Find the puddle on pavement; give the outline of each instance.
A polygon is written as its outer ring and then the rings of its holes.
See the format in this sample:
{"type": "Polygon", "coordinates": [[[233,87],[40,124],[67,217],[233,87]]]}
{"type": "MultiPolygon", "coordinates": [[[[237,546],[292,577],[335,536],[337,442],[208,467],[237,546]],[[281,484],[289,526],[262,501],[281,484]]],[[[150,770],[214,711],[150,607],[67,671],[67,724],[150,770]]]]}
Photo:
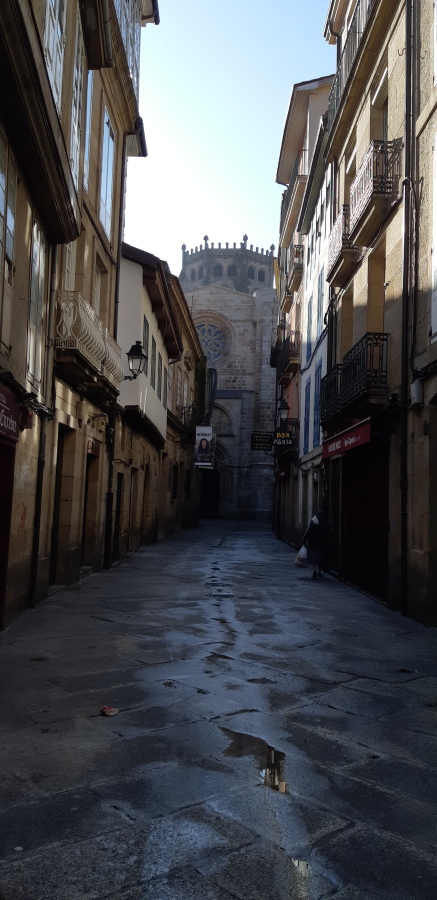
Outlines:
{"type": "Polygon", "coordinates": [[[226,735],[230,742],[223,755],[238,758],[249,756],[254,756],[259,772],[259,783],[281,793],[287,793],[287,786],[284,775],[285,753],[274,748],[262,739],[244,733],[236,732],[227,728],[221,727],[222,732],[226,735]]]}

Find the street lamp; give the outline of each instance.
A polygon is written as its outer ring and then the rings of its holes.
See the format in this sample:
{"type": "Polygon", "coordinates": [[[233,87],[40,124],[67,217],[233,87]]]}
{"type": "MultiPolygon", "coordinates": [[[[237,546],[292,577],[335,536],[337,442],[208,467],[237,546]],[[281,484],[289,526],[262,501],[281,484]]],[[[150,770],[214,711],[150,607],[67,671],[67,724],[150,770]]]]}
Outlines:
{"type": "Polygon", "coordinates": [[[289,408],[286,400],[284,398],[279,401],[278,407],[278,418],[280,423],[285,423],[288,418],[289,408]]]}
{"type": "Polygon", "coordinates": [[[123,380],[135,380],[139,374],[143,372],[148,358],[144,351],[141,341],[136,341],[127,353],[129,369],[130,369],[131,375],[125,376],[123,380]]]}

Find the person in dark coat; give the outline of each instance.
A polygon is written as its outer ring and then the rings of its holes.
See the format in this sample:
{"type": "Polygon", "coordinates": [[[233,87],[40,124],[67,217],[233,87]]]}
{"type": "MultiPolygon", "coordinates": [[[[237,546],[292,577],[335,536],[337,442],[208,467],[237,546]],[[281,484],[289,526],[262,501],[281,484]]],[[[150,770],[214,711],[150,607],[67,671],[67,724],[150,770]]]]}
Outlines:
{"type": "Polygon", "coordinates": [[[329,521],[324,510],[318,510],[315,516],[313,516],[303,538],[303,544],[307,548],[308,562],[308,566],[315,566],[312,576],[313,580],[322,577],[322,566],[326,564],[331,532],[329,521]]]}

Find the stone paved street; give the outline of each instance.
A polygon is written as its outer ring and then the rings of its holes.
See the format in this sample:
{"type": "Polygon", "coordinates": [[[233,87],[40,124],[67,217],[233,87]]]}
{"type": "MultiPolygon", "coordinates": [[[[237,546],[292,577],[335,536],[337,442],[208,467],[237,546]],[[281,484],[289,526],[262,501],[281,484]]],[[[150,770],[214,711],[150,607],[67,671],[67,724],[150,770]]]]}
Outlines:
{"type": "Polygon", "coordinates": [[[437,699],[436,632],[404,618],[328,576],[316,582],[293,564],[293,553],[265,527],[249,523],[205,521],[197,528],[143,549],[113,570],[96,574],[44,601],[35,611],[29,611],[0,636],[2,739],[1,743],[0,892],[6,900],[320,900],[436,900],[437,699]],[[105,704],[120,710],[117,716],[103,717],[99,711],[105,704]]]}

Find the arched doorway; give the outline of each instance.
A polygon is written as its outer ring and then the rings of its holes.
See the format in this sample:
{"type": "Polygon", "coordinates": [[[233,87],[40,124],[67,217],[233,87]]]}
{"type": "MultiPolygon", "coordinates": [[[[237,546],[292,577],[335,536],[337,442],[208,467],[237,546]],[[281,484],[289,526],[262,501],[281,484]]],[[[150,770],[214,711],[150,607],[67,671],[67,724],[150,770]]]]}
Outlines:
{"type": "Polygon", "coordinates": [[[219,515],[220,509],[220,473],[219,469],[216,465],[213,469],[202,469],[201,478],[200,509],[200,515],[206,517],[219,515]]]}
{"type": "Polygon", "coordinates": [[[213,469],[201,469],[200,515],[205,517],[224,516],[236,515],[233,509],[233,469],[231,456],[228,450],[221,442],[217,440],[215,454],[215,464],[213,469]]]}

